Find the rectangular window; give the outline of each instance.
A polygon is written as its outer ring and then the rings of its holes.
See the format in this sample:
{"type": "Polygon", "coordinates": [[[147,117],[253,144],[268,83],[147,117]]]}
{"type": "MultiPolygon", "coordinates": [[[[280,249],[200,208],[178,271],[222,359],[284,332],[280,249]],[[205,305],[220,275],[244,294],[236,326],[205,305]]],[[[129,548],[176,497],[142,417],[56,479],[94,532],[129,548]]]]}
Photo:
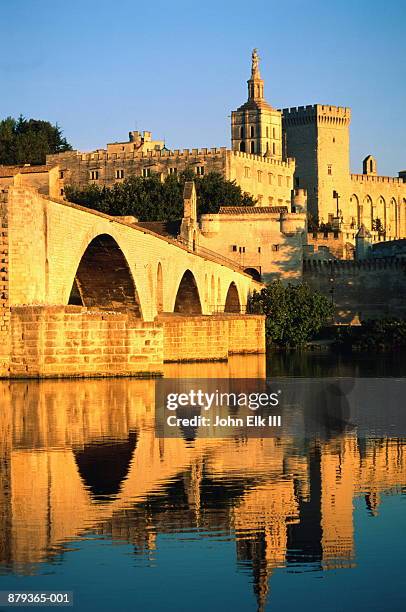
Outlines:
{"type": "Polygon", "coordinates": [[[146,178],[151,176],[151,169],[149,168],[143,168],[142,171],[142,175],[145,179],[146,178]]]}
{"type": "Polygon", "coordinates": [[[275,252],[279,251],[280,244],[279,246],[279,244],[276,244],[272,245],[272,251],[275,252]]]}
{"type": "Polygon", "coordinates": [[[60,189],[60,196],[64,196],[64,189],[60,189]]]}
{"type": "Polygon", "coordinates": [[[64,170],[61,170],[59,173],[59,178],[62,179],[64,178],[64,170]]]}
{"type": "Polygon", "coordinates": [[[168,172],[171,176],[173,174],[177,174],[177,168],[175,167],[170,167],[168,168],[168,172]]]}
{"type": "Polygon", "coordinates": [[[244,172],[245,179],[246,178],[250,178],[250,169],[249,167],[245,167],[244,172]]]}
{"type": "Polygon", "coordinates": [[[232,250],[233,252],[237,252],[237,245],[232,245],[232,250]]]}
{"type": "Polygon", "coordinates": [[[290,185],[290,178],[288,175],[286,178],[286,186],[289,187],[290,185]]]}
{"type": "Polygon", "coordinates": [[[116,179],[123,179],[124,177],[124,170],[122,169],[118,169],[115,171],[115,175],[116,179]]]}
{"type": "Polygon", "coordinates": [[[272,205],[273,203],[273,198],[274,197],[270,196],[268,198],[269,205],[272,205]]]}
{"type": "Polygon", "coordinates": [[[332,165],[328,165],[327,169],[328,175],[332,175],[332,165]]]}
{"type": "Polygon", "coordinates": [[[97,170],[91,170],[90,173],[90,179],[93,180],[98,180],[99,176],[99,171],[97,170]]]}
{"type": "Polygon", "coordinates": [[[257,178],[258,182],[262,182],[262,172],[263,171],[259,170],[257,172],[257,178]]]}
{"type": "Polygon", "coordinates": [[[269,185],[272,185],[273,183],[273,175],[272,173],[268,173],[268,181],[269,185]]]}
{"type": "Polygon", "coordinates": [[[278,186],[281,186],[282,184],[282,176],[280,175],[278,175],[278,186]]]}
{"type": "Polygon", "coordinates": [[[195,170],[197,175],[201,175],[200,176],[204,175],[204,170],[205,170],[204,166],[196,166],[195,170]]]}
{"type": "Polygon", "coordinates": [[[261,253],[261,248],[259,245],[258,249],[258,253],[261,253]]]}

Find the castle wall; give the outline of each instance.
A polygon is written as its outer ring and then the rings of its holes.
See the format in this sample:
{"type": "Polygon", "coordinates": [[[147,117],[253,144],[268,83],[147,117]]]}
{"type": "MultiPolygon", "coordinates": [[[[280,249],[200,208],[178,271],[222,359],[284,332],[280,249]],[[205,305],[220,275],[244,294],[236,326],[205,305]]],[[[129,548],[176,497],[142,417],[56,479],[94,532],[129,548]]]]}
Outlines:
{"type": "Polygon", "coordinates": [[[333,258],[342,259],[354,259],[355,238],[356,230],[348,230],[343,229],[342,231],[333,231],[323,232],[319,231],[307,233],[307,244],[305,248],[306,255],[313,255],[322,259],[326,259],[326,255],[330,254],[333,258]]]}
{"type": "Polygon", "coordinates": [[[278,213],[253,212],[252,207],[249,213],[237,212],[233,214],[202,215],[200,225],[202,233],[199,238],[199,244],[204,247],[217,252],[234,261],[245,268],[253,268],[261,272],[264,282],[281,277],[288,280],[296,280],[301,277],[302,265],[302,243],[304,239],[305,223],[306,214],[278,213]]]}
{"type": "Polygon", "coordinates": [[[294,160],[283,162],[279,159],[265,158],[261,156],[242,153],[224,148],[214,148],[212,149],[197,149],[149,151],[145,152],[127,151],[114,153],[104,150],[95,151],[91,153],[69,152],[47,156],[47,164],[59,166],[60,177],[57,188],[61,192],[66,185],[71,184],[82,186],[93,184],[110,187],[131,176],[144,176],[148,174],[159,174],[162,179],[171,174],[178,174],[190,167],[198,175],[214,172],[222,174],[227,180],[235,180],[242,190],[249,193],[263,205],[290,205],[293,186],[294,160]],[[92,179],[97,173],[97,179],[92,179]]]}
{"type": "Polygon", "coordinates": [[[351,323],[356,317],[362,320],[386,317],[406,317],[406,304],[404,298],[406,294],[406,259],[369,259],[358,262],[352,261],[328,261],[304,260],[303,271],[303,279],[315,290],[319,291],[327,297],[333,300],[336,305],[335,320],[340,323],[351,323]]]}
{"type": "MultiPolygon", "coordinates": [[[[258,205],[267,206],[287,206],[289,211],[291,204],[291,194],[293,187],[293,176],[295,169],[295,162],[291,159],[284,161],[279,159],[265,158],[257,155],[253,155],[236,151],[227,151],[228,165],[226,176],[227,180],[235,180],[242,190],[252,194],[258,201],[258,205]]],[[[224,205],[228,205],[225,201],[224,205]]]]}
{"type": "Polygon", "coordinates": [[[218,172],[224,175],[226,171],[226,148],[213,148],[209,149],[162,150],[158,151],[153,150],[144,152],[135,151],[127,151],[111,152],[103,149],[89,153],[82,153],[78,151],[69,152],[47,156],[47,163],[51,165],[59,165],[63,178],[64,185],[71,184],[83,186],[90,184],[95,184],[109,187],[131,176],[144,176],[150,174],[158,174],[164,178],[171,174],[179,174],[187,168],[195,169],[196,173],[201,173],[203,168],[204,173],[213,172],[218,172]],[[97,171],[97,179],[93,177],[97,171]]]}
{"type": "Polygon", "coordinates": [[[350,194],[348,215],[354,218],[356,222],[363,222],[368,230],[372,230],[372,220],[379,218],[386,231],[385,239],[390,240],[406,237],[406,183],[400,178],[368,175],[350,174],[350,194]],[[360,215],[360,207],[362,207],[362,211],[360,215]]]}

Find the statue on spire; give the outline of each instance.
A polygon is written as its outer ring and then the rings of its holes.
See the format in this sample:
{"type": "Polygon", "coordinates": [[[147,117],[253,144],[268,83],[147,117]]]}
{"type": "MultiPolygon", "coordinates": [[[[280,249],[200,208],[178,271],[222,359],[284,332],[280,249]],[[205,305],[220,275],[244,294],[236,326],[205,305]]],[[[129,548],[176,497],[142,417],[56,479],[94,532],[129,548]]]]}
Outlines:
{"type": "Polygon", "coordinates": [[[254,48],[252,52],[252,76],[259,76],[259,63],[260,57],[258,56],[258,52],[257,48],[254,48]]]}

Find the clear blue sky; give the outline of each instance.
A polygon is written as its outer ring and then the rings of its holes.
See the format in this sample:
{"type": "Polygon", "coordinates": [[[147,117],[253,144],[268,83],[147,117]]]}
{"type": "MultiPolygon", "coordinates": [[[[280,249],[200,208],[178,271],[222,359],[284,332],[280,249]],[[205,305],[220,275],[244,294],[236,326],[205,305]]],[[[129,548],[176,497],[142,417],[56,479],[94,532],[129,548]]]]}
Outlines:
{"type": "Polygon", "coordinates": [[[229,113],[246,99],[246,81],[249,76],[251,48],[258,46],[267,100],[276,108],[317,103],[326,103],[352,107],[351,147],[353,171],[360,171],[362,157],[370,153],[377,155],[379,173],[394,175],[406,166],[406,0],[275,1],[205,0],[198,1],[74,0],[65,3],[60,0],[1,0],[0,71],[0,117],[22,115],[58,122],[74,148],[90,150],[116,140],[125,140],[130,129],[150,130],[172,148],[229,146],[229,113]]]}

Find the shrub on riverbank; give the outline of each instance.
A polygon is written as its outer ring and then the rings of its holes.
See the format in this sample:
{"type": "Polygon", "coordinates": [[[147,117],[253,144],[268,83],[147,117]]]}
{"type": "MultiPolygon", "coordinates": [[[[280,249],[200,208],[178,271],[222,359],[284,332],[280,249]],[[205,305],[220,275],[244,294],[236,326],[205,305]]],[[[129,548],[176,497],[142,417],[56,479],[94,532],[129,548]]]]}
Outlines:
{"type": "Polygon", "coordinates": [[[334,308],[329,299],[317,292],[310,289],[308,285],[303,283],[297,285],[289,284],[285,286],[279,281],[274,281],[259,292],[255,291],[248,301],[247,312],[266,315],[266,337],[268,345],[289,348],[297,348],[303,346],[316,335],[319,331],[332,317],[334,308]]]}
{"type": "Polygon", "coordinates": [[[401,348],[406,347],[406,320],[394,318],[379,319],[363,321],[360,326],[352,326],[338,327],[336,337],[335,348],[340,349],[363,352],[389,350],[395,348],[401,348]]]}

